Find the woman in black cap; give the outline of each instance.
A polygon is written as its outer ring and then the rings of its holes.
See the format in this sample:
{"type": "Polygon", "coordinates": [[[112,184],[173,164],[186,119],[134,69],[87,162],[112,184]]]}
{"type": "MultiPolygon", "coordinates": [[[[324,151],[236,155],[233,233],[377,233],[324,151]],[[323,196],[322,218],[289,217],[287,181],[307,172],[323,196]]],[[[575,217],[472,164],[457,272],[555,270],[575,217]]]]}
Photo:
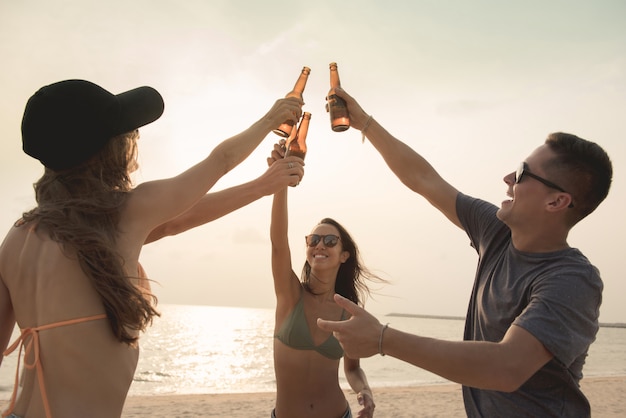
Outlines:
{"type": "Polygon", "coordinates": [[[158,314],[148,280],[138,261],[142,245],[166,235],[171,235],[212,220],[288,185],[295,186],[303,175],[302,160],[294,157],[277,162],[257,180],[219,193],[219,199],[206,192],[226,173],[245,159],[272,130],[288,119],[296,121],[300,116],[302,103],[296,99],[278,99],[265,116],[241,133],[221,142],[206,159],[176,177],[144,183],[133,189],[129,174],[136,169],[138,128],[157,120],[165,108],[160,94],[148,86],[115,95],[89,81],[67,80],[43,87],[28,100],[22,123],[23,150],[46,166],[44,174],[35,185],[37,206],[23,215],[10,230],[0,248],[0,348],[5,349],[16,322],[22,331],[19,339],[2,354],[7,355],[18,347],[25,368],[19,380],[19,360],[15,389],[8,409],[2,416],[119,417],[138,361],[138,336],[158,314]]]}

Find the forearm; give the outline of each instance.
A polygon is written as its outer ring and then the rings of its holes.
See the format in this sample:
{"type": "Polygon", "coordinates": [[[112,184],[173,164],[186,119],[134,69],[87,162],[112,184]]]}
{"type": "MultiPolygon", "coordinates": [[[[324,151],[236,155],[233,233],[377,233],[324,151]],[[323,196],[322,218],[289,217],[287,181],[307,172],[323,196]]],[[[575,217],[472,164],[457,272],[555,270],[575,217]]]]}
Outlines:
{"type": "Polygon", "coordinates": [[[365,390],[372,392],[371,391],[365,373],[361,367],[354,368],[345,370],[346,379],[353,391],[357,394],[365,390]]]}
{"type": "Polygon", "coordinates": [[[393,136],[374,118],[363,109],[354,98],[340,88],[336,92],[346,101],[350,115],[352,128],[359,130],[379,152],[392,172],[410,189],[426,198],[435,206],[446,213],[451,220],[456,221],[454,214],[450,212],[450,201],[454,196],[456,191],[442,179],[432,166],[419,154],[406,144],[393,136]],[[441,189],[445,190],[442,194],[441,189]]]}
{"type": "Polygon", "coordinates": [[[220,218],[259,199],[267,194],[264,189],[260,186],[260,179],[255,180],[217,192],[207,194],[203,197],[191,208],[179,216],[161,225],[153,230],[146,240],[146,244],[156,241],[166,236],[172,236],[220,218]]]}
{"type": "Polygon", "coordinates": [[[358,412],[357,416],[362,417],[372,417],[375,409],[375,404],[373,394],[369,386],[365,373],[360,366],[360,361],[344,356],[344,371],[348,382],[353,391],[356,392],[358,403],[364,408],[358,412]]]}
{"type": "Polygon", "coordinates": [[[471,341],[447,341],[428,338],[402,332],[389,327],[384,334],[382,349],[384,353],[436,374],[447,379],[464,385],[483,389],[503,391],[514,391],[528,378],[517,372],[522,368],[520,364],[523,359],[511,359],[506,347],[498,343],[471,341]]]}
{"type": "MultiPolygon", "coordinates": [[[[209,156],[184,172],[172,178],[147,182],[139,185],[133,190],[125,208],[124,218],[119,224],[147,238],[155,228],[181,215],[198,203],[223,175],[247,158],[272,129],[284,121],[296,118],[301,110],[301,104],[300,100],[279,99],[265,116],[241,133],[223,141],[213,149],[209,156]]],[[[302,170],[296,170],[294,177],[294,181],[302,170]]],[[[147,239],[143,238],[144,244],[147,239]]]]}
{"type": "Polygon", "coordinates": [[[213,164],[218,164],[221,170],[222,175],[227,173],[247,158],[256,148],[265,137],[271,132],[273,125],[272,120],[265,116],[253,124],[247,129],[236,135],[223,141],[214,148],[208,159],[213,164]]]}
{"type": "Polygon", "coordinates": [[[209,156],[184,172],[172,178],[148,182],[139,185],[133,191],[138,198],[133,201],[138,203],[132,212],[140,214],[140,219],[135,220],[152,226],[144,243],[150,242],[167,235],[171,235],[190,228],[192,226],[179,225],[169,232],[157,230],[164,227],[170,228],[166,224],[172,220],[182,216],[200,202],[215,183],[225,174],[246,158],[258,145],[270,131],[269,124],[262,119],[242,133],[223,141],[213,149],[209,156]]]}
{"type": "Polygon", "coordinates": [[[373,118],[369,124],[365,133],[369,141],[381,155],[388,166],[397,177],[408,187],[415,192],[423,195],[426,194],[425,184],[439,178],[439,176],[432,166],[419,154],[406,144],[393,136],[379,123],[373,118]]]}
{"type": "Polygon", "coordinates": [[[244,160],[272,130],[277,127],[286,120],[297,121],[301,113],[302,101],[295,98],[287,98],[285,99],[279,99],[265,115],[243,132],[228,139],[219,144],[213,151],[208,159],[216,159],[218,163],[223,175],[244,160]]]}
{"type": "Polygon", "coordinates": [[[291,308],[299,296],[300,292],[300,283],[292,268],[290,251],[287,231],[288,227],[287,212],[287,188],[285,188],[275,193],[272,208],[270,232],[271,246],[271,265],[274,282],[274,288],[277,299],[277,313],[282,312],[285,316],[288,311],[281,311],[288,307],[291,308]]]}
{"type": "Polygon", "coordinates": [[[270,234],[270,238],[273,248],[281,247],[287,245],[288,221],[288,214],[287,197],[288,189],[286,188],[280,190],[274,194],[273,199],[271,213],[270,234]]]}
{"type": "Polygon", "coordinates": [[[456,211],[456,199],[458,192],[455,188],[444,180],[428,161],[406,144],[394,137],[372,118],[366,131],[367,137],[383,158],[389,167],[402,183],[414,192],[419,194],[429,201],[429,203],[445,215],[454,224],[461,227],[456,211]]]}

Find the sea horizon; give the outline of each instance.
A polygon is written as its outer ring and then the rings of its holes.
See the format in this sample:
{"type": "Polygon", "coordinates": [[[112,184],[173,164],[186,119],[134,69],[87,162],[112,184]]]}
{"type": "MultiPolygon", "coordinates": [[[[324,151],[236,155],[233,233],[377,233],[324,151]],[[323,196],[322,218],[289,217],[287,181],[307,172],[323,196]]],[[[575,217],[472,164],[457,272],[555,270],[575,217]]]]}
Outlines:
{"type": "MultiPolygon", "coordinates": [[[[273,365],[273,344],[274,310],[263,308],[245,308],[197,305],[160,304],[162,314],[140,339],[140,358],[128,396],[275,392],[275,379],[273,365]]],[[[450,381],[389,356],[375,356],[360,360],[371,387],[402,387],[446,384],[450,381]]],[[[622,327],[601,327],[595,343],[591,346],[584,370],[584,377],[626,376],[626,357],[623,352],[626,345],[626,330],[622,327]]],[[[451,340],[462,340],[464,319],[459,317],[394,313],[383,315],[397,329],[430,337],[451,340]]],[[[0,370],[0,400],[9,399],[15,377],[16,355],[5,357],[0,370]]],[[[340,367],[339,378],[342,389],[350,388],[340,367]]]]}
{"type": "MultiPolygon", "coordinates": [[[[432,319],[455,320],[460,320],[464,321],[466,317],[460,316],[437,315],[423,314],[401,313],[392,312],[384,315],[387,316],[404,317],[417,318],[432,319]]],[[[626,328],[626,323],[618,322],[600,322],[599,325],[600,327],[613,328],[626,328]]]]}

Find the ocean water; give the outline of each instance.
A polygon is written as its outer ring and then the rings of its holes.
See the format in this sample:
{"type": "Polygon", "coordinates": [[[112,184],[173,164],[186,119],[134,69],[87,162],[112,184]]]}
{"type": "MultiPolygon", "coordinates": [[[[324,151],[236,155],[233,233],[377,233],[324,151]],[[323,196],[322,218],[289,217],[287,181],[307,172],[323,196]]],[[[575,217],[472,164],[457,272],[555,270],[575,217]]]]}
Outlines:
{"type": "MultiPolygon", "coordinates": [[[[275,391],[272,350],[274,313],[271,309],[178,305],[158,305],[163,317],[155,319],[153,326],[144,334],[140,342],[141,354],[130,395],[267,392],[275,391]]],[[[591,347],[584,370],[585,376],[603,376],[626,375],[626,329],[601,327],[596,341],[591,347]]],[[[376,356],[360,360],[367,376],[372,387],[441,384],[447,380],[388,356],[376,356]]],[[[462,338],[463,320],[396,316],[379,316],[380,322],[388,322],[394,327],[401,330],[441,339],[458,340],[462,338]]],[[[16,354],[4,359],[0,371],[0,399],[8,399],[12,388],[15,370],[16,354]]],[[[342,387],[349,388],[340,366],[340,380],[342,387]]]]}

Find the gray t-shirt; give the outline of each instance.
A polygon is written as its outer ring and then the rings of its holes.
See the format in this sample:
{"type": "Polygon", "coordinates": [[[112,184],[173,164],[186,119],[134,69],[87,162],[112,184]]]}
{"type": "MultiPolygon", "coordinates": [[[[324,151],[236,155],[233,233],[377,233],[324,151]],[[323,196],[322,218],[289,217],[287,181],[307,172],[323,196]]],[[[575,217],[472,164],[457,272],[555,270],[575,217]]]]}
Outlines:
{"type": "Polygon", "coordinates": [[[590,417],[590,404],[579,388],[583,365],[590,345],[595,339],[598,328],[598,319],[603,285],[598,271],[579,250],[571,248],[549,253],[524,253],[513,248],[509,228],[496,217],[497,207],[484,201],[460,194],[457,199],[457,215],[479,256],[479,261],[466,319],[464,340],[499,342],[511,325],[520,326],[535,336],[554,355],[553,359],[538,371],[515,392],[509,393],[462,387],[467,417],[590,417]]]}

